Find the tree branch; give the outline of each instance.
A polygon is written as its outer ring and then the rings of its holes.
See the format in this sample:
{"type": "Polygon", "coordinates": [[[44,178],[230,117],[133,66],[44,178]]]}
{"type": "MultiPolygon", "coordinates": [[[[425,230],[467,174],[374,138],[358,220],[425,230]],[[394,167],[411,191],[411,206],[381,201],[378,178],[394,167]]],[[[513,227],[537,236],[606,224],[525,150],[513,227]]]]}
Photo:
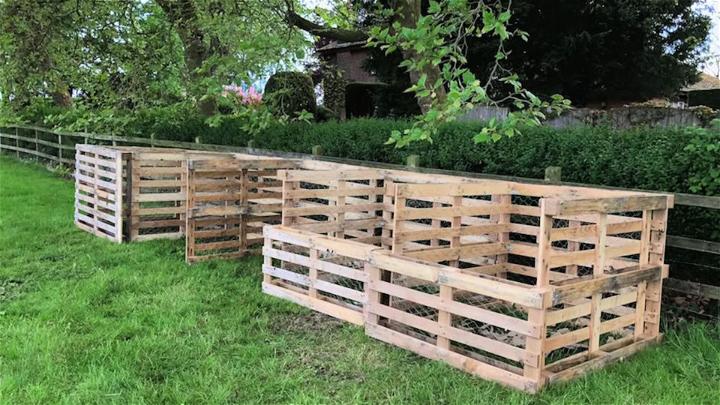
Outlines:
{"type": "Polygon", "coordinates": [[[340,28],[336,28],[326,27],[306,19],[293,11],[289,11],[286,17],[289,24],[305,31],[313,35],[343,42],[349,42],[364,41],[368,39],[368,35],[362,31],[351,30],[340,28]]]}

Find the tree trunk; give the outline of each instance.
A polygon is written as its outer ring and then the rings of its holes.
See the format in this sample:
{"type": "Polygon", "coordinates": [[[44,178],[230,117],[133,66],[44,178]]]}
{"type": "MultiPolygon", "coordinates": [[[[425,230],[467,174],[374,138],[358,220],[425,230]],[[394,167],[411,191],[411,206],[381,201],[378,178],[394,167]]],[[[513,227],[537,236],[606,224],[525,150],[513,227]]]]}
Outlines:
{"type": "MultiPolygon", "coordinates": [[[[403,27],[415,28],[422,11],[422,0],[398,0],[399,13],[399,20],[403,27]]],[[[427,64],[419,71],[409,71],[410,81],[415,84],[424,73],[427,76],[426,83],[435,83],[441,76],[441,72],[439,67],[433,64],[427,64]]],[[[428,112],[433,101],[433,97],[418,97],[418,104],[423,114],[428,112]]],[[[419,55],[413,50],[406,50],[403,53],[403,59],[418,61],[419,55]]],[[[437,101],[444,101],[446,94],[444,86],[436,90],[436,97],[437,101]]]]}
{"type": "Polygon", "coordinates": [[[369,38],[367,34],[358,30],[350,30],[339,28],[331,28],[320,25],[306,19],[294,12],[289,11],[286,18],[289,25],[294,26],[309,33],[320,37],[332,39],[342,42],[354,42],[365,41],[369,38]]]}
{"type": "MultiPolygon", "coordinates": [[[[194,84],[198,83],[201,79],[212,75],[213,71],[209,70],[205,73],[200,73],[200,69],[205,61],[220,49],[213,49],[205,43],[205,33],[200,25],[197,10],[192,0],[157,0],[159,5],[172,23],[183,44],[185,61],[189,77],[194,84]]],[[[213,116],[217,111],[217,104],[215,98],[201,98],[205,94],[200,94],[198,105],[199,112],[206,116],[213,116]]]]}
{"type": "Polygon", "coordinates": [[[63,83],[61,83],[57,85],[56,84],[54,89],[50,93],[53,100],[54,105],[59,107],[68,108],[72,106],[72,96],[69,87],[63,83]]]}
{"type": "Polygon", "coordinates": [[[60,92],[56,91],[51,93],[54,105],[59,107],[68,108],[72,106],[72,99],[69,92],[60,92]]]}

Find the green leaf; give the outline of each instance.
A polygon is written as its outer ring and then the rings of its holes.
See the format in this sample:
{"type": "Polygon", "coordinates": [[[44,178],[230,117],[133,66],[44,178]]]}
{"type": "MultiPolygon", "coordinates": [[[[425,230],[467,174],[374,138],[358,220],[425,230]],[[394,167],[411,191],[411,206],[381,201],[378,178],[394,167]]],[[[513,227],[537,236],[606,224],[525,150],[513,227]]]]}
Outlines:
{"type": "Polygon", "coordinates": [[[495,28],[495,16],[492,12],[488,11],[484,11],[483,14],[483,27],[481,32],[484,34],[494,30],[495,28]]]}
{"type": "Polygon", "coordinates": [[[499,36],[501,40],[505,40],[509,38],[509,35],[506,28],[502,23],[498,23],[495,27],[495,34],[499,36]]]}
{"type": "Polygon", "coordinates": [[[420,87],[424,87],[427,79],[427,74],[423,73],[420,77],[417,82],[417,86],[420,87]]]}
{"type": "Polygon", "coordinates": [[[508,22],[511,16],[511,12],[508,10],[505,11],[499,14],[498,19],[499,22],[504,23],[508,22]]]}

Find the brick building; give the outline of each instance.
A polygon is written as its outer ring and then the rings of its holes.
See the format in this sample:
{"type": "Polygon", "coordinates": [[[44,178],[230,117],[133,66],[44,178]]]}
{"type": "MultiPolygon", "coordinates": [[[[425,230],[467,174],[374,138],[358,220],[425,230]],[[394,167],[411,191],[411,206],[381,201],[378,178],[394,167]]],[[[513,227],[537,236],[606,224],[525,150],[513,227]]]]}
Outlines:
{"type": "Polygon", "coordinates": [[[339,43],[332,41],[317,48],[316,51],[320,59],[325,63],[327,71],[323,79],[323,89],[325,96],[325,106],[336,112],[341,119],[373,115],[375,107],[373,92],[378,86],[385,86],[372,73],[363,68],[368,55],[365,41],[339,43]]]}

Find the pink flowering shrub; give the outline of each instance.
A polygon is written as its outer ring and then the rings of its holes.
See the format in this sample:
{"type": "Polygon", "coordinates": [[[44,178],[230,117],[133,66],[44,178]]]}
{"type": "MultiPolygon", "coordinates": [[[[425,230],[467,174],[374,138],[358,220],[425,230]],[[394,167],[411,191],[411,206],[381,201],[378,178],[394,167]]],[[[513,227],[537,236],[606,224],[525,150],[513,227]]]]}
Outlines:
{"type": "Polygon", "coordinates": [[[297,121],[310,122],[313,118],[313,114],[303,110],[290,116],[284,114],[274,115],[268,107],[267,103],[263,103],[263,95],[257,91],[251,86],[244,87],[233,84],[223,86],[222,97],[231,103],[224,103],[225,112],[221,114],[216,114],[206,119],[206,123],[212,127],[217,127],[221,125],[224,120],[229,119],[238,120],[241,124],[241,128],[244,132],[254,135],[258,134],[275,124],[284,124],[291,121],[297,121]]]}
{"type": "Polygon", "coordinates": [[[234,84],[223,86],[223,95],[227,97],[230,96],[235,96],[239,102],[245,105],[258,105],[262,103],[262,94],[257,92],[254,87],[249,87],[246,91],[240,86],[234,84]]]}

